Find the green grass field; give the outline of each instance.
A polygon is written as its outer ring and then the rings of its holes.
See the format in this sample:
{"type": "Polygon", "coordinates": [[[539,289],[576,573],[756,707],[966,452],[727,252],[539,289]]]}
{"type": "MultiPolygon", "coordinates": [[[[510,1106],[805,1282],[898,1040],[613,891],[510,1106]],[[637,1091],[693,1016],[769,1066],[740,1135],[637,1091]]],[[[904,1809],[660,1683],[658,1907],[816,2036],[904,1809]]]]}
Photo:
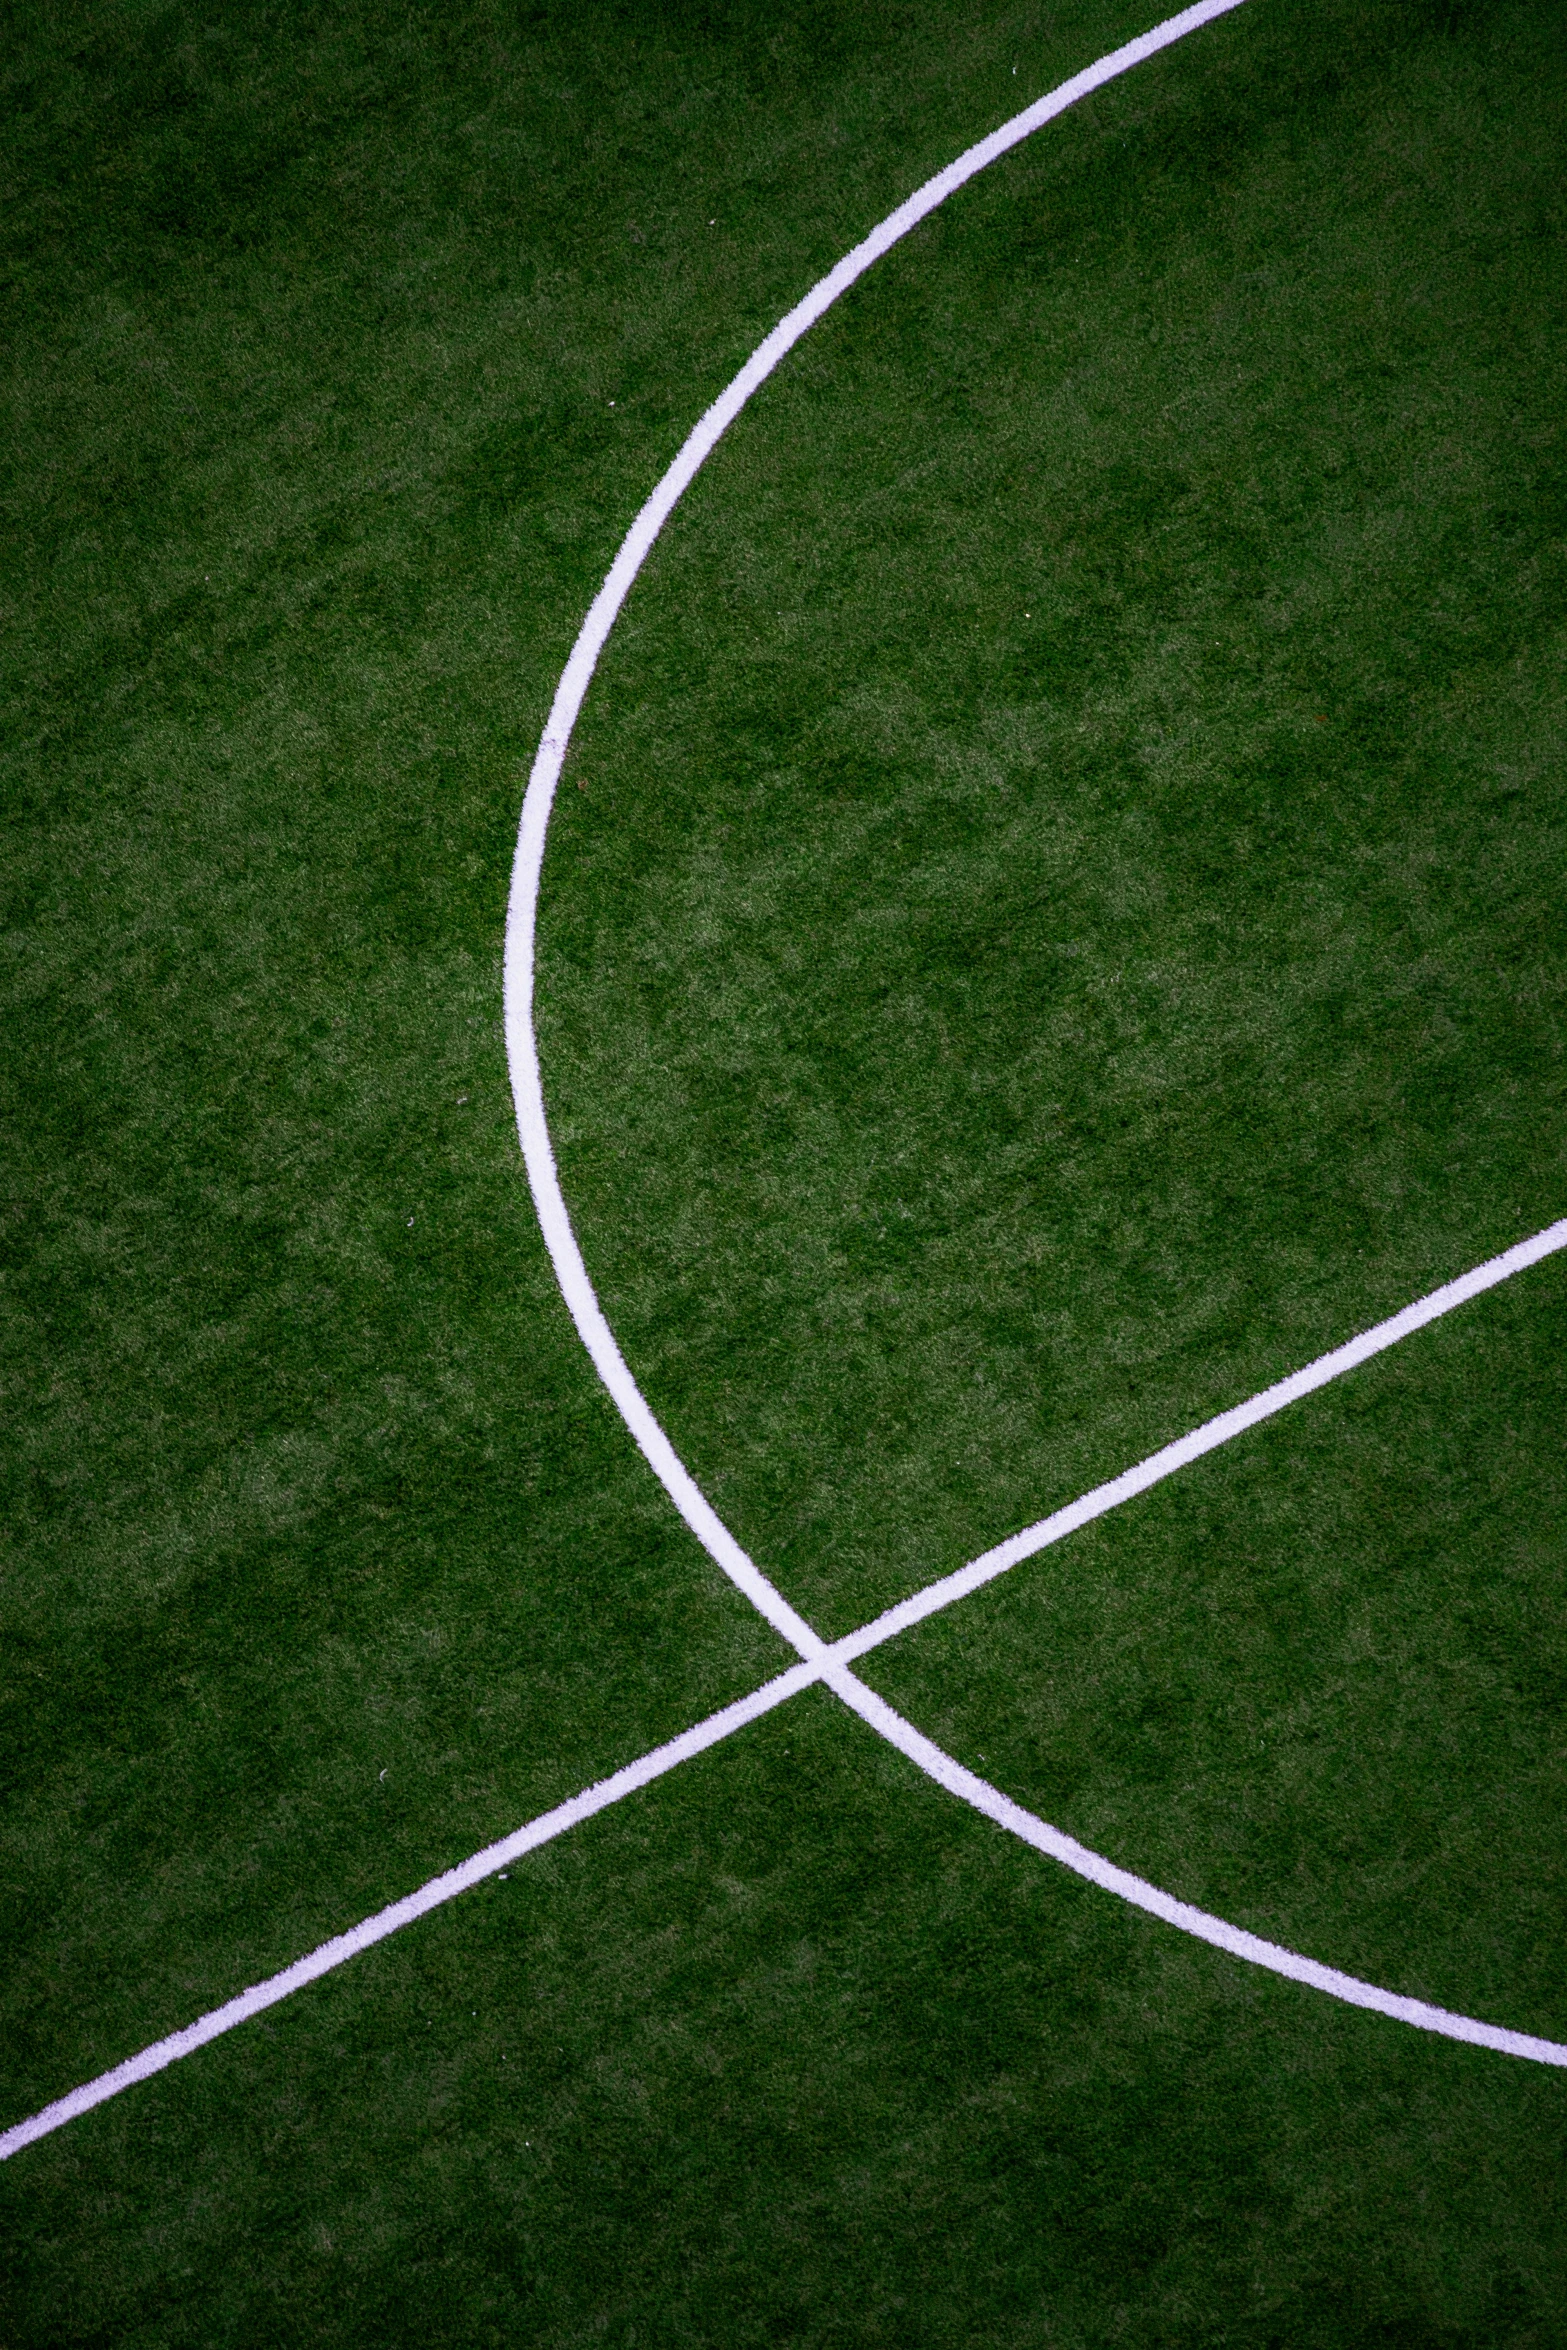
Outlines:
{"type": "MultiPolygon", "coordinates": [[[[783,1669],[791,1655],[684,1529],[601,1387],[563,1306],[523,1177],[501,1029],[501,945],[519,802],[559,671],[620,538],[696,419],[776,320],[897,202],[981,135],[1153,20],[1131,0],[244,5],[62,4],[10,17],[3,75],[5,988],[0,1203],[5,1415],[2,2130],[783,1669]]],[[[619,1344],[697,1482],[787,1599],[832,1637],[1567,1210],[1567,41],[1541,0],[1250,0],[1037,133],[876,264],[760,391],[687,494],[630,596],[574,738],[543,875],[537,1019],[562,1186],[619,1344]]],[[[943,1793],[818,1687],[275,2009],[0,2165],[0,2350],[363,2344],[936,2350],[1548,2350],[1567,2341],[1567,2073],[1415,2031],[1226,1957],[1069,1876],[943,1793]]],[[[1293,1950],[1468,2016],[1567,2040],[1567,1266],[1552,1257],[866,1659],[864,1678],[965,1764],[1121,1866],[1293,1950]]]]}

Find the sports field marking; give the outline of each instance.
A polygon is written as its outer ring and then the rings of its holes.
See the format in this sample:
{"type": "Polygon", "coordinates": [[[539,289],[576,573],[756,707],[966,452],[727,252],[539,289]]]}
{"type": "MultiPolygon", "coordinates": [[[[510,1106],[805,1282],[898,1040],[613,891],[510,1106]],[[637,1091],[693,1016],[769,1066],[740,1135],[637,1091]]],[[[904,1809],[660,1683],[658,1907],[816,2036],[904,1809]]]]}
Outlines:
{"type": "Polygon", "coordinates": [[[936,1782],[1033,1847],[1131,1904],[1229,1953],[1343,2000],[1443,2035],[1555,2066],[1567,2066],[1567,2046],[1456,2015],[1341,1974],[1178,1901],[1041,1821],[935,1746],[847,1669],[850,1662],[1293,1402],[1567,1244],[1567,1219],[1554,1224],[1209,1422],[832,1644],[826,1643],[750,1560],[696,1485],[636,1385],[596,1299],[560,1189],[544,1107],[532,1011],[537,900],[548,819],[570,734],[609,630],[659,529],[727,425],[791,346],[862,271],[965,180],[1082,96],[1244,0],[1205,0],[1091,66],[968,151],[879,226],[786,317],[703,418],[636,519],[588,615],[559,684],[523,806],[505,941],[507,1045],[525,1163],[551,1260],[580,1336],[644,1454],[702,1546],[803,1659],[753,1692],[497,1841],[248,1990],[0,2133],[0,2162],[254,2017],[568,1829],[650,1783],[819,1681],[936,1782]]]}
{"type": "Polygon", "coordinates": [[[623,1799],[775,1707],[821,1676],[815,1663],[795,1667],[531,1821],[215,2009],[55,2101],[0,2135],[0,2161],[256,2016],[585,1819],[623,1799]]]}
{"type": "Polygon", "coordinates": [[[774,328],[699,421],[633,521],[584,620],[557,686],[523,800],[507,918],[504,985],[507,1052],[521,1144],[534,1201],[558,1281],[584,1345],[639,1446],[692,1532],[769,1623],[804,1656],[821,1653],[821,1639],[753,1563],[697,1487],[636,1385],[596,1298],[561,1192],[547,1121],[532,1016],[537,904],[549,820],[570,737],[607,638],[659,532],[723,434],[789,351],[866,270],[971,178],[1081,99],[1201,27],[1243,4],[1245,0],[1202,0],[1098,60],[1019,113],[922,185],[836,264],[774,328]]]}
{"type": "Polygon", "coordinates": [[[1567,1245],[1567,1218],[1480,1266],[1198,1429],[831,1644],[812,1632],[812,1654],[747,1695],[544,1813],[268,1978],[0,2134],[0,2161],[240,2025],[535,1849],[644,1787],[820,1681],[939,1784],[1041,1852],[1112,1893],[1222,1950],[1348,2002],[1456,2039],[1549,2064],[1567,2067],[1567,2047],[1426,2005],[1333,1970],[1179,1901],[1037,1818],[944,1753],[847,1670],[851,1663],[1247,1429],[1567,1245]]]}
{"type": "MultiPolygon", "coordinates": [[[[822,1659],[822,1641],[747,1554],[698,1488],[638,1387],[599,1305],[561,1191],[547,1120],[532,1013],[537,909],[548,824],[570,736],[609,632],[663,524],[730,423],[797,341],[872,263],[969,179],[1085,95],[1242,2],[1205,0],[1103,58],[1015,117],[930,180],[856,246],[775,328],[700,420],[629,529],[566,662],[532,768],[521,814],[507,926],[505,978],[507,1048],[522,1148],[540,1222],[563,1295],[599,1375],[687,1525],[724,1572],[804,1658],[822,1659]]],[[[1374,1354],[1565,1243],[1567,1224],[1557,1224],[1412,1306],[989,1552],[852,1636],[859,1655],[1374,1354]]],[[[1407,2022],[1555,2063],[1567,2060],[1554,2044],[1458,2018],[1360,1982],[1209,1917],[1093,1855],[968,1774],[841,1668],[823,1675],[844,1701],[941,1784],[1099,1885],[1247,1960],[1407,2022]]]]}
{"type": "Polygon", "coordinates": [[[1486,2023],[1377,1987],[1257,1936],[1186,1903],[1112,1863],[1027,1811],[941,1750],[849,1671],[830,1670],[825,1677],[842,1700],[933,1780],[1038,1851],[1129,1904],[1240,1959],[1345,2002],[1443,2036],[1517,2057],[1560,2067],[1567,2066],[1567,2046],[1486,2023]]]}

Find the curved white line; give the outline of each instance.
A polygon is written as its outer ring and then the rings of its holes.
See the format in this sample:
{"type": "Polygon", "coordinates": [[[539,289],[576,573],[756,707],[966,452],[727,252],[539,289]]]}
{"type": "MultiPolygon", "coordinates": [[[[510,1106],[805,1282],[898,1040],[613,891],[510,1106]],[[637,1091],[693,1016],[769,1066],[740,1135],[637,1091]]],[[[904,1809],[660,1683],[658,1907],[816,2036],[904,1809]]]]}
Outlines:
{"type": "MultiPolygon", "coordinates": [[[[549,1131],[532,1013],[538,895],[549,819],[570,736],[610,630],[663,524],[730,423],[797,341],[871,264],[970,178],[1085,95],[1243,2],[1201,0],[1059,86],[934,176],[835,266],[778,324],[699,422],[633,522],[587,616],[558,685],[524,797],[508,912],[505,959],[505,1029],[521,1146],[544,1236],[564,1298],[603,1383],[688,1527],[725,1573],[802,1657],[824,1666],[833,1653],[750,1558],[698,1488],[639,1388],[601,1309],[565,1204],[549,1131]]],[[[823,1676],[847,1704],[944,1786],[1092,1881],[1218,1947],[1355,2004],[1517,2055],[1567,2063],[1567,2050],[1402,1998],[1265,1942],[1158,1891],[1015,1806],[937,1749],[845,1669],[828,1665],[823,1676]]],[[[843,1645],[861,1654],[1334,1377],[1564,1243],[1566,1222],[1536,1236],[1227,1413],[896,1607],[843,1645]]]]}
{"type": "Polygon", "coordinates": [[[1045,1855],[1131,1905],[1235,1957],[1350,2004],[1442,2036],[1555,2067],[1567,2067],[1567,2046],[1493,2025],[1383,1989],[1263,1939],[1180,1900],[1119,1867],[1033,1815],[939,1749],[849,1671],[829,1670],[823,1677],[848,1706],[937,1783],[1045,1855]]]}
{"type": "Polygon", "coordinates": [[[870,266],[968,180],[1077,101],[1201,26],[1243,4],[1243,0],[1202,0],[1091,65],[1027,108],[930,179],[838,263],[777,325],[700,420],[630,527],[582,626],[556,690],[524,799],[514,863],[505,942],[505,1031],[521,1146],[536,1207],[560,1287],[587,1350],[630,1430],[691,1531],[770,1624],[804,1657],[820,1656],[822,1640],[748,1556],[691,1478],[635,1382],[597,1300],[562,1196],[546,1117],[532,1013],[537,901],[549,817],[570,737],[606,639],[661,528],[723,433],[795,343],[870,266]]]}

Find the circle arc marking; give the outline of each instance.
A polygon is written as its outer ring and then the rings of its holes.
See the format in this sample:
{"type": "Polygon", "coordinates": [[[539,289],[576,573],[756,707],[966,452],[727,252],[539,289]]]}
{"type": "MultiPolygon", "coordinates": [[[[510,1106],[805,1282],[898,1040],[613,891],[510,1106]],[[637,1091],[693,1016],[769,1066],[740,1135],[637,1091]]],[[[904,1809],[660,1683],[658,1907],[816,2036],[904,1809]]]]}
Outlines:
{"type": "Polygon", "coordinates": [[[634,1379],[597,1297],[564,1199],[549,1129],[533,1014],[538,904],[549,821],[571,736],[608,636],[663,526],[728,427],[795,344],[872,265],[968,180],[1083,98],[1246,0],[1201,0],[1092,64],[1001,126],[920,187],[835,266],[774,328],[699,421],[633,521],[584,621],[557,686],[523,799],[508,905],[504,957],[505,1040],[521,1147],[534,1204],[559,1287],[587,1353],[632,1435],[687,1526],[728,1579],[845,1704],[938,1784],[1070,1870],[1173,1926],[1252,1964],[1403,2023],[1528,2060],[1567,2068],[1567,2045],[1456,2014],[1341,1973],[1177,1900],[1035,1817],[927,1740],[849,1669],[849,1662],[805,1620],[749,1556],[697,1485],[634,1379]]]}

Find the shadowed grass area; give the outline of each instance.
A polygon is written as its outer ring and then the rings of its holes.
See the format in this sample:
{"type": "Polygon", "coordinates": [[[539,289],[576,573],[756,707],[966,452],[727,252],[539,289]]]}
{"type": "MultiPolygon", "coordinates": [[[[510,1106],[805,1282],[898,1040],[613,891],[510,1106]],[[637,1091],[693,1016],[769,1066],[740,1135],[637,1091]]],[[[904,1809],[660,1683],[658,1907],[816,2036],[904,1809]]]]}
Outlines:
{"type": "MultiPolygon", "coordinates": [[[[599,1391],[560,1305],[521,1182],[499,1034],[499,931],[523,772],[584,603],[687,427],[781,311],[930,170],[1147,20],[1118,0],[1058,10],[905,8],[59,9],[8,45],[0,273],[7,318],[0,554],[5,751],[3,1158],[5,2115],[18,2117],[767,1676],[782,1652],[682,1533],[599,1391]]],[[[1014,155],[926,226],[814,333],[721,448],[653,557],[589,700],[546,868],[540,1022],[566,1186],[616,1331],[705,1489],[795,1601],[835,1631],[1560,1210],[1562,58],[1539,10],[1256,0],[1014,155]]],[[[818,1694],[0,2173],[0,2337],[22,2345],[332,2342],[1547,2344],[1562,2297],[1558,2080],[1335,2009],[1137,1920],[962,1814],[818,1694]]],[[[1228,1915],[1495,2020],[1561,2033],[1556,1306],[1548,1267],[874,1660],[877,1683],[1025,1802],[1228,1915]]]]}

